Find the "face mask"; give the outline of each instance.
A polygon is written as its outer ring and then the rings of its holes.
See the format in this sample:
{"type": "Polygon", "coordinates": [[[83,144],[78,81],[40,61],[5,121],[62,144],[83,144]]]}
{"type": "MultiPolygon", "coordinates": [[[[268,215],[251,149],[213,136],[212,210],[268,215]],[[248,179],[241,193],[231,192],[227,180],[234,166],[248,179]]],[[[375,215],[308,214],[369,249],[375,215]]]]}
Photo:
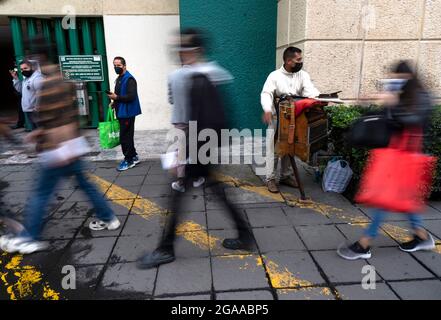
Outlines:
{"type": "Polygon", "coordinates": [[[296,73],[300,71],[303,67],[303,63],[296,63],[296,64],[292,70],[294,74],[295,73],[296,73]]]}
{"type": "Polygon", "coordinates": [[[118,73],[118,75],[121,74],[123,72],[123,68],[119,67],[114,67],[114,69],[117,75],[118,73]]]}
{"type": "Polygon", "coordinates": [[[393,92],[397,92],[402,91],[403,87],[407,84],[408,80],[406,79],[386,79],[382,81],[384,91],[393,92]]]}
{"type": "Polygon", "coordinates": [[[31,70],[24,70],[26,71],[22,71],[22,75],[26,77],[27,78],[29,78],[33,73],[33,71],[31,70]]]}

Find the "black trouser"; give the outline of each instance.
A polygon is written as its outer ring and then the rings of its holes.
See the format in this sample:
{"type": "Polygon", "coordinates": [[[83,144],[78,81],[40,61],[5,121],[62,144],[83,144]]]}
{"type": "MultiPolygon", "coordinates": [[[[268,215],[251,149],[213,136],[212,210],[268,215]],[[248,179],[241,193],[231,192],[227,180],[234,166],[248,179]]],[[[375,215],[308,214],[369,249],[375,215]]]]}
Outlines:
{"type": "Polygon", "coordinates": [[[18,112],[18,119],[16,125],[18,127],[24,127],[25,125],[25,116],[23,111],[21,105],[19,105],[18,112]]]}
{"type": "Polygon", "coordinates": [[[134,133],[135,121],[135,117],[127,118],[119,119],[120,129],[120,141],[123,153],[126,161],[131,161],[137,154],[134,144],[134,133]]]}
{"type": "MultiPolygon", "coordinates": [[[[245,242],[251,241],[252,235],[250,228],[240,211],[230,202],[226,198],[224,190],[225,184],[220,182],[216,181],[209,185],[225,206],[227,213],[234,222],[238,231],[239,238],[245,242]]],[[[160,249],[173,252],[174,242],[176,235],[175,231],[179,216],[180,217],[183,210],[180,210],[182,200],[185,193],[178,192],[173,190],[171,211],[168,215],[163,237],[158,247],[160,249]]],[[[211,168],[207,166],[193,165],[188,165],[187,168],[186,182],[190,181],[195,177],[199,177],[204,176],[207,180],[210,175],[211,168]]]]}

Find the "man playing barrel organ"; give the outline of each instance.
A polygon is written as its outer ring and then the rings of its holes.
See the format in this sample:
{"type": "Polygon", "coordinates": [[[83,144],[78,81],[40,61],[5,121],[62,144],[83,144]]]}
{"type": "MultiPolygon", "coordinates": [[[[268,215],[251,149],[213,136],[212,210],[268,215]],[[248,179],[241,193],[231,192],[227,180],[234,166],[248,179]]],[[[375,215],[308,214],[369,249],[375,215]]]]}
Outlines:
{"type": "MultiPolygon", "coordinates": [[[[272,129],[276,130],[278,125],[277,120],[277,113],[275,100],[285,95],[312,98],[318,97],[320,93],[313,84],[308,73],[302,69],[303,65],[303,61],[302,50],[295,47],[288,47],[283,54],[284,65],[279,69],[271,73],[268,77],[261,93],[261,104],[264,111],[263,121],[268,125],[268,129],[272,129]]],[[[281,160],[281,165],[280,184],[288,185],[295,188],[298,187],[298,183],[294,177],[289,157],[285,155],[281,160]]],[[[276,182],[278,160],[279,156],[276,152],[274,155],[274,167],[268,172],[266,177],[267,185],[269,191],[275,193],[279,192],[276,182]]]]}

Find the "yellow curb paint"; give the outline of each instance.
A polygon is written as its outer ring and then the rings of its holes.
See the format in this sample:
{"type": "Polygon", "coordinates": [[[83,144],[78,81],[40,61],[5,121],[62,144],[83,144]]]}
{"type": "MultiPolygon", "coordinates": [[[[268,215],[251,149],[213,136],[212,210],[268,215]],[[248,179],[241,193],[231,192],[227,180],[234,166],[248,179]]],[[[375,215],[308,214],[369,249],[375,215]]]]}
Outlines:
{"type": "Polygon", "coordinates": [[[194,245],[198,247],[203,250],[212,250],[220,245],[221,239],[209,235],[205,229],[200,225],[193,221],[186,221],[177,226],[176,234],[182,237],[194,245]]]}
{"type": "MultiPolygon", "coordinates": [[[[42,273],[33,266],[20,266],[23,256],[21,255],[16,255],[11,257],[9,262],[5,266],[5,270],[10,270],[1,274],[0,278],[3,282],[9,295],[11,300],[15,300],[27,298],[31,298],[33,295],[33,290],[37,285],[41,285],[42,277],[42,273]],[[13,284],[10,284],[7,278],[14,275],[17,278],[13,284]]],[[[45,283],[43,286],[43,299],[48,300],[60,300],[60,294],[54,290],[50,288],[49,284],[45,283]]],[[[0,265],[8,255],[7,253],[3,253],[0,265]]]]}
{"type": "Polygon", "coordinates": [[[142,215],[148,217],[152,217],[158,214],[166,214],[167,210],[163,209],[152,202],[146,199],[142,198],[131,192],[127,190],[116,185],[112,185],[109,189],[109,182],[95,175],[90,174],[89,176],[92,181],[94,181],[97,186],[102,192],[106,192],[105,196],[113,202],[127,208],[137,215],[142,215]],[[123,199],[135,199],[133,205],[131,200],[128,201],[123,199]]]}
{"type": "MultiPolygon", "coordinates": [[[[312,286],[313,284],[307,280],[303,280],[297,277],[285,267],[285,268],[281,267],[273,261],[267,260],[264,255],[266,269],[270,277],[271,282],[274,288],[281,289],[289,287],[293,288],[294,287],[303,287],[312,286]]],[[[263,262],[262,257],[258,257],[256,261],[258,266],[263,266],[263,262]]]]}
{"type": "Polygon", "coordinates": [[[410,235],[411,233],[407,229],[389,224],[383,224],[381,228],[391,237],[394,239],[399,242],[406,242],[412,240],[412,238],[410,235]]]}

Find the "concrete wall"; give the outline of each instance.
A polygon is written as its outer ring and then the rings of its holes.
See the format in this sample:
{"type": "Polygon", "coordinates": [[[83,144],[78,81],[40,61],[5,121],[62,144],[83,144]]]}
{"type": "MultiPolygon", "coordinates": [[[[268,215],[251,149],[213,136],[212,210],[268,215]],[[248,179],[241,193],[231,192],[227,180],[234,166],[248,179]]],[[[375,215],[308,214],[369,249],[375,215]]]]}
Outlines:
{"type": "Polygon", "coordinates": [[[96,16],[109,15],[151,15],[155,14],[164,15],[168,14],[177,15],[179,8],[179,0],[126,0],[122,1],[114,0],[4,0],[0,2],[0,15],[9,15],[28,16],[41,15],[59,16],[63,15],[63,7],[68,6],[72,6],[75,10],[77,15],[92,15],[96,16]]]}
{"type": "Polygon", "coordinates": [[[350,100],[355,100],[376,92],[378,79],[384,76],[388,66],[397,59],[411,59],[415,62],[421,77],[437,99],[441,102],[441,0],[279,0],[278,8],[277,64],[281,65],[281,55],[286,46],[293,45],[304,49],[305,59],[305,68],[310,74],[317,87],[323,92],[343,89],[342,98],[350,100]]]}
{"type": "Polygon", "coordinates": [[[170,127],[170,119],[171,109],[167,97],[167,74],[178,66],[171,64],[171,59],[167,47],[170,34],[179,29],[179,16],[175,15],[163,16],[158,15],[146,16],[112,16],[104,15],[104,25],[109,71],[109,82],[112,89],[117,76],[113,68],[113,58],[120,55],[126,59],[128,69],[137,80],[140,100],[143,114],[136,119],[136,130],[144,130],[165,129],[170,127]]]}

